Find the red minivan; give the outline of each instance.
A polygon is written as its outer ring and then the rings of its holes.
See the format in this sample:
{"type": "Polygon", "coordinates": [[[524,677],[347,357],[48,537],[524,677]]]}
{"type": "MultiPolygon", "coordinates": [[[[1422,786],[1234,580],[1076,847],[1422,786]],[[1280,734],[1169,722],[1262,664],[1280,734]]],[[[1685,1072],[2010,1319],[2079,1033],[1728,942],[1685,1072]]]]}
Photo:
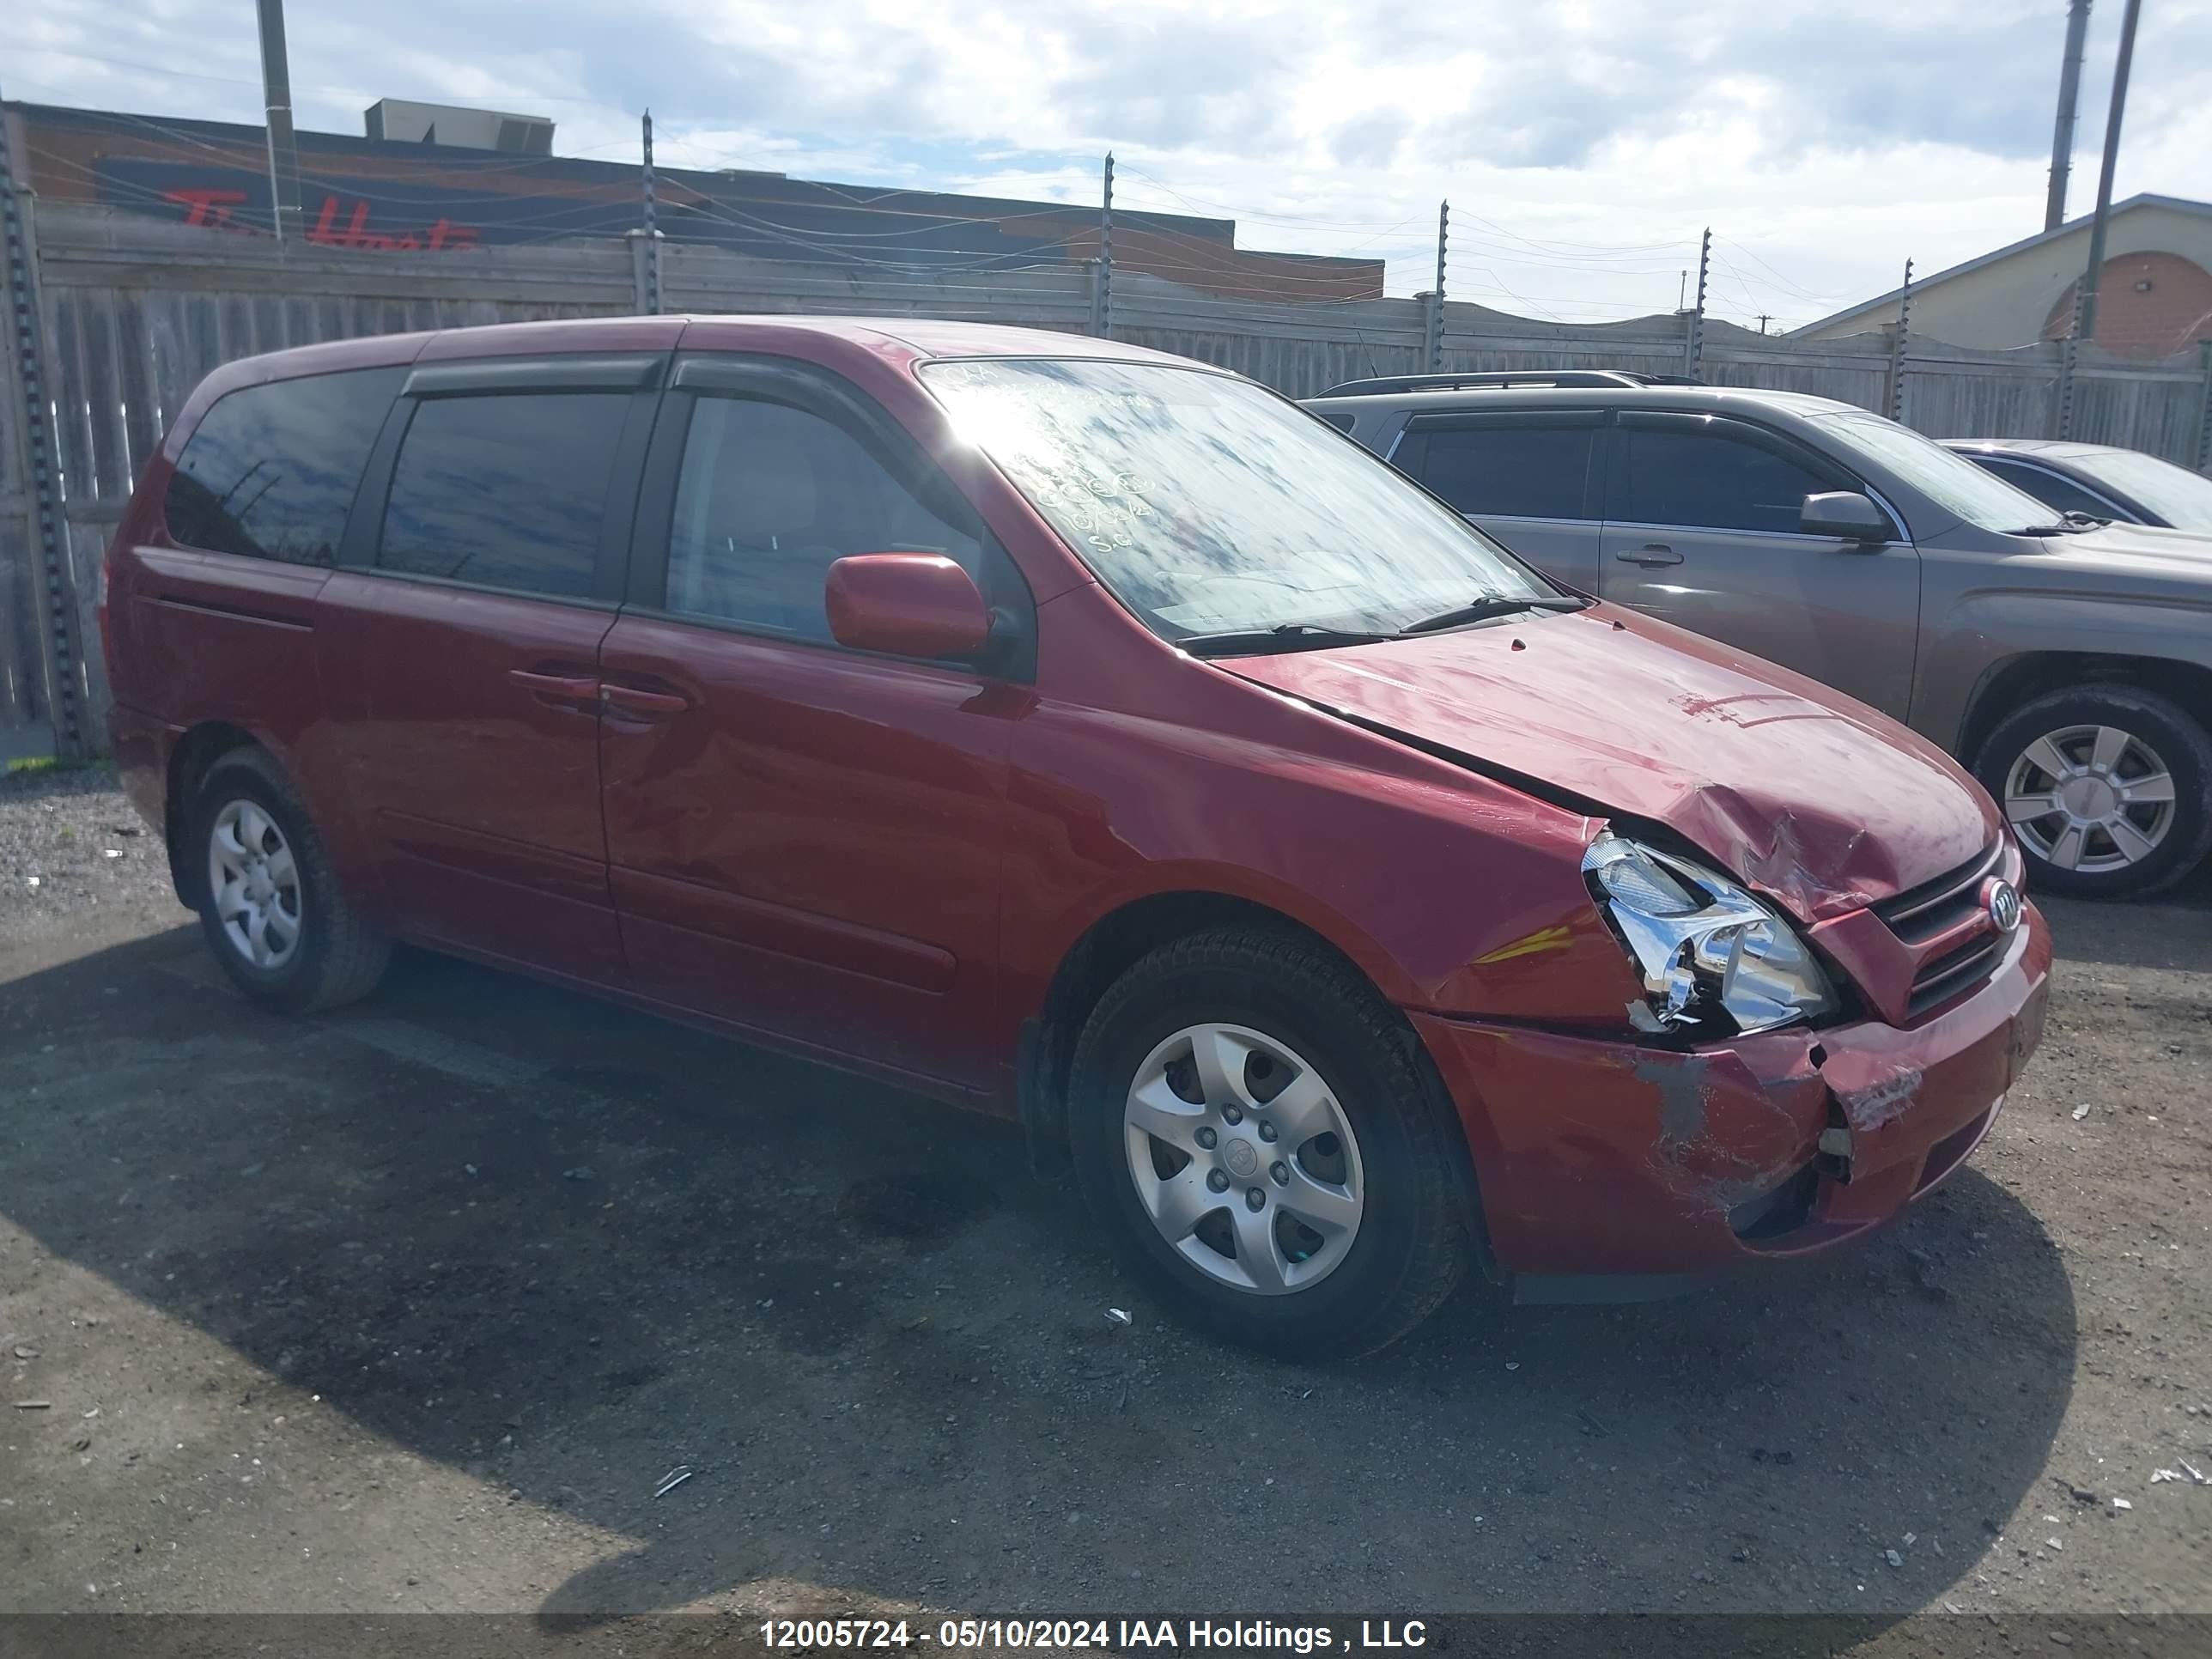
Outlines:
{"type": "Polygon", "coordinates": [[[1066,1167],[1165,1300],[1237,1339],[1304,1356],[1374,1349],[1431,1311],[1472,1262],[1528,1300],[1650,1294],[1731,1264],[1825,1249],[1897,1215],[1973,1151],[2039,1037],[2051,951],[2004,825],[1972,780],[1905,727],[1785,670],[1554,586],[1322,420],[1236,374],[1111,342],[941,321],[697,317],[530,324],[334,343],[228,364],[198,387],[143,477],[109,556],[103,612],[121,770],[223,968],[258,1002],[302,1013],[368,993],[398,939],[562,981],[1021,1121],[1040,1165],[1066,1167]]]}

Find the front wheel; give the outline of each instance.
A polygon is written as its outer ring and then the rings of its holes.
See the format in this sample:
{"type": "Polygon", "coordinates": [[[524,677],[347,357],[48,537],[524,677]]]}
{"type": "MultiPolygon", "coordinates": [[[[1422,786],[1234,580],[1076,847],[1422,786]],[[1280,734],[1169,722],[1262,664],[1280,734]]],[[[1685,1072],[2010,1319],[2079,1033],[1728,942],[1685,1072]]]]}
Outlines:
{"type": "Polygon", "coordinates": [[[2005,815],[2028,858],[2030,889],[2083,897],[2117,898],[2153,892],[2187,875],[2212,848],[2212,742],[2202,724],[2170,699],[2130,685],[2098,684],[2048,693],[2027,702],[1996,726],[1983,746],[1973,769],[2005,815]]]}
{"type": "Polygon", "coordinates": [[[1193,1322],[1240,1341],[1297,1358],[1346,1358],[1381,1348],[1420,1322],[1453,1289],[1471,1256],[1464,1200],[1465,1154],[1443,1089],[1396,1015],[1357,974],[1320,949],[1286,935],[1235,928],[1197,935],[1164,945],[1136,963],[1106,992],[1084,1029],[1072,1066],[1071,1132],[1078,1174],[1095,1211],[1164,1300],[1193,1322]]]}

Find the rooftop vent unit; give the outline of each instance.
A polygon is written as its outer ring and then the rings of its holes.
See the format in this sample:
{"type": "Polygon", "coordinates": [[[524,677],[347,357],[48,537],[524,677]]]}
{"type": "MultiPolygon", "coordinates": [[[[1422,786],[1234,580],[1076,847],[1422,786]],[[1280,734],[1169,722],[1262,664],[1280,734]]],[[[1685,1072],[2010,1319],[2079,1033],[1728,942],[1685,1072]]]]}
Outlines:
{"type": "Polygon", "coordinates": [[[365,132],[368,139],[391,143],[423,143],[534,156],[550,155],[554,124],[551,118],[474,108],[416,102],[385,98],[364,111],[365,132]]]}

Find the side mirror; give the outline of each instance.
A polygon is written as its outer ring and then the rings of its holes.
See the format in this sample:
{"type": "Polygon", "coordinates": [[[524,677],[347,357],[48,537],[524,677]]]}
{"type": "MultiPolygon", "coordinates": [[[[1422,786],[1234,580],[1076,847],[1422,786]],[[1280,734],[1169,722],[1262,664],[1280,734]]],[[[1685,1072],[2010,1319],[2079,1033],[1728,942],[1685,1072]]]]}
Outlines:
{"type": "Polygon", "coordinates": [[[887,552],[848,556],[831,563],[825,582],[825,609],[831,633],[838,643],[856,649],[927,659],[968,659],[981,653],[989,641],[991,621],[988,607],[971,575],[954,560],[935,554],[887,552]]]}
{"type": "Polygon", "coordinates": [[[1887,514],[1866,495],[1850,490],[1808,495],[1801,512],[1801,529],[1805,534],[1827,536],[1862,544],[1882,544],[1892,540],[1896,533],[1887,514]]]}

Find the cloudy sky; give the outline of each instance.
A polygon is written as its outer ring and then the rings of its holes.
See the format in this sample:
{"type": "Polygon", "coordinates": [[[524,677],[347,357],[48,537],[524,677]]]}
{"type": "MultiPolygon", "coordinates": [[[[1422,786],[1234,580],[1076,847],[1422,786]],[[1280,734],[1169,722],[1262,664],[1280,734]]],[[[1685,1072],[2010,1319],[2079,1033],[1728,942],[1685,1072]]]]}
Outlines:
{"type": "MultiPolygon", "coordinates": [[[[1190,0],[546,0],[524,6],[456,0],[289,0],[291,70],[300,126],[358,133],[362,107],[381,95],[477,104],[555,117],[558,151],[612,159],[635,154],[637,112],[651,106],[665,162],[774,168],[798,176],[1095,202],[1102,153],[1116,152],[1118,203],[1237,218],[1239,246],[1388,257],[1389,291],[1408,294],[1432,281],[1437,202],[1452,200],[1451,295],[1527,314],[1584,322],[1671,308],[1703,226],[1716,232],[1711,308],[1732,320],[1784,329],[1892,287],[1908,254],[1923,274],[2040,229],[2064,0],[1498,0],[1210,5],[1190,0]]],[[[260,118],[253,0],[22,0],[0,90],[13,98],[250,122],[260,118]]],[[[2117,190],[2212,196],[2212,0],[2144,0],[2117,190]]],[[[2121,0],[2099,0],[2093,14],[2069,211],[2092,206],[2121,0]]]]}

